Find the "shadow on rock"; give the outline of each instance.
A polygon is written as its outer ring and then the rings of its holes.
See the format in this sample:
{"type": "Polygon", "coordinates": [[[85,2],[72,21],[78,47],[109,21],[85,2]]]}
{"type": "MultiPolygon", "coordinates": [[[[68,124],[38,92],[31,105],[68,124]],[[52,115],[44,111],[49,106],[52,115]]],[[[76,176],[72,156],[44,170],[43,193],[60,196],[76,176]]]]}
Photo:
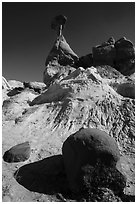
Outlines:
{"type": "Polygon", "coordinates": [[[32,163],[25,165],[20,168],[15,172],[14,176],[18,183],[26,188],[31,191],[48,194],[52,195],[53,194],[58,193],[62,193],[68,191],[68,185],[66,175],[64,169],[63,160],[62,155],[55,155],[57,156],[52,156],[44,159],[40,161],[32,163]]]}

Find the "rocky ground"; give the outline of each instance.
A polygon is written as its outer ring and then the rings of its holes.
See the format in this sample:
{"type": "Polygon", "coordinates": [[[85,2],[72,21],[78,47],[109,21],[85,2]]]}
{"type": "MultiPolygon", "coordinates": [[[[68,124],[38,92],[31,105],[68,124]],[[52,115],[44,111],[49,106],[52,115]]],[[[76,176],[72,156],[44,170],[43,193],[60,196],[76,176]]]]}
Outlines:
{"type": "Polygon", "coordinates": [[[91,49],[93,52],[79,58],[72,50],[62,34],[62,30],[67,18],[61,15],[54,18],[51,27],[57,31],[57,38],[46,60],[46,66],[43,75],[43,83],[39,82],[22,82],[14,80],[7,81],[3,76],[2,93],[3,98],[2,111],[2,147],[3,161],[2,168],[3,172],[2,176],[3,180],[3,202],[50,202],[54,201],[69,202],[73,201],[130,202],[135,201],[135,51],[133,43],[124,37],[116,41],[112,37],[106,42],[91,49]]]}
{"type": "MultiPolygon", "coordinates": [[[[29,141],[31,149],[29,160],[18,162],[7,162],[3,160],[2,168],[3,170],[3,201],[8,202],[19,202],[38,201],[42,202],[61,201],[85,201],[79,196],[73,195],[69,189],[62,156],[62,146],[64,142],[69,136],[77,131],[81,128],[93,127],[104,131],[114,138],[118,145],[120,152],[121,172],[126,176],[127,180],[123,197],[116,196],[110,189],[104,188],[97,188],[90,198],[90,201],[133,201],[135,193],[135,180],[134,176],[135,152],[134,144],[135,138],[135,103],[134,82],[134,75],[126,77],[110,66],[98,66],[85,69],[81,68],[71,70],[69,75],[62,77],[62,75],[58,75],[58,83],[54,83],[48,87],[42,83],[35,82],[31,83],[23,83],[16,81],[8,81],[9,84],[14,87],[12,91],[5,88],[3,90],[3,122],[2,126],[3,136],[3,154],[12,147],[18,144],[29,141]],[[126,96],[123,88],[119,94],[118,86],[122,84],[129,84],[128,88],[131,89],[126,96]]],[[[63,69],[63,66],[59,66],[60,70],[63,69]]]]}

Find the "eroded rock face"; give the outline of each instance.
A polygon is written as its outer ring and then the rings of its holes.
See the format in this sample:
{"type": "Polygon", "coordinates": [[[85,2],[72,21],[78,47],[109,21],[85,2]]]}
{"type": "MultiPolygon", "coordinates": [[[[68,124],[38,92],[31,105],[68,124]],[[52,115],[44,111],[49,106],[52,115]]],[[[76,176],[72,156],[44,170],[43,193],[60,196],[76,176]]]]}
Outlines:
{"type": "MultiPolygon", "coordinates": [[[[64,143],[62,149],[64,161],[65,166],[70,186],[71,190],[75,192],[79,191],[80,173],[81,172],[83,167],[87,165],[91,165],[93,169],[97,172],[99,167],[101,172],[101,170],[102,165],[104,165],[107,169],[108,167],[113,169],[115,169],[117,161],[120,159],[120,155],[118,147],[116,141],[104,132],[94,128],[89,128],[87,129],[82,129],[73,134],[67,138],[67,139],[64,143]]],[[[94,180],[97,177],[93,177],[93,180],[92,184],[96,182],[94,180]]],[[[109,174],[109,169],[107,173],[109,174]]],[[[123,188],[124,189],[125,185],[123,188]]]]}

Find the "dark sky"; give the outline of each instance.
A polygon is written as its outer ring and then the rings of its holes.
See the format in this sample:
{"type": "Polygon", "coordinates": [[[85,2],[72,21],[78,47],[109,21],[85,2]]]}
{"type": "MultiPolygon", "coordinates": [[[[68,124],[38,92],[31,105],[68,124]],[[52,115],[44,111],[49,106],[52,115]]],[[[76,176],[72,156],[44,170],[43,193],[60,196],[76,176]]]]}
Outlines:
{"type": "Polygon", "coordinates": [[[107,3],[91,2],[86,3],[78,2],[77,3],[73,2],[48,2],[36,3],[34,2],[30,3],[2,2],[2,64],[3,66],[2,71],[3,76],[8,79],[13,79],[23,81],[42,81],[42,79],[46,58],[55,41],[56,35],[55,31],[50,29],[50,24],[53,17],[59,14],[65,15],[68,19],[64,32],[64,36],[71,47],[78,56],[82,56],[91,53],[92,47],[105,41],[112,35],[117,40],[123,36],[129,38],[134,44],[135,40],[135,4],[132,2],[129,3],[125,2],[111,2],[107,3]]]}

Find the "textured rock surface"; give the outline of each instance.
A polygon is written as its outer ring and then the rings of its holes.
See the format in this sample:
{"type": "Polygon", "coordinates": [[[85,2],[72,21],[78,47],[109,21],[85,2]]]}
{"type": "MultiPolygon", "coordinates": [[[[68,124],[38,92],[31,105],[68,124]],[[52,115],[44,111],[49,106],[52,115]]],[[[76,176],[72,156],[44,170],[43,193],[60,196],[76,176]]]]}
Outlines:
{"type": "Polygon", "coordinates": [[[29,142],[24,142],[26,143],[19,144],[6,151],[4,155],[3,156],[4,161],[7,162],[11,163],[16,162],[22,162],[28,159],[29,159],[31,150],[30,147],[30,146],[29,142]]]}
{"type": "MultiPolygon", "coordinates": [[[[68,192],[66,179],[64,174],[61,169],[56,175],[50,171],[50,164],[44,167],[48,169],[46,175],[43,171],[41,178],[39,175],[38,170],[41,165],[38,164],[37,170],[34,172],[36,180],[33,181],[33,175],[31,178],[31,169],[26,168],[25,165],[33,167],[32,163],[49,158],[49,163],[53,161],[51,156],[60,155],[62,152],[62,146],[64,142],[69,136],[77,131],[81,128],[97,128],[105,132],[115,139],[119,148],[120,154],[120,159],[121,167],[119,167],[127,179],[126,186],[124,192],[126,199],[135,195],[134,163],[135,149],[134,145],[135,137],[135,100],[128,97],[122,96],[115,91],[115,83],[125,83],[130,80],[134,80],[134,76],[129,79],[125,77],[111,67],[104,67],[105,73],[101,72],[101,67],[92,67],[86,70],[80,68],[70,73],[68,71],[65,76],[58,80],[58,85],[51,83],[49,88],[40,94],[30,89],[24,89],[21,93],[8,98],[3,104],[3,125],[2,123],[3,138],[2,142],[3,148],[3,154],[13,146],[28,141],[31,143],[31,154],[29,159],[24,162],[9,164],[3,161],[2,167],[3,171],[3,201],[16,202],[28,202],[39,201],[44,202],[59,201],[64,200],[59,193],[61,193],[66,201],[78,201],[77,197],[71,196],[68,192]],[[25,172],[22,174],[21,182],[29,181],[26,185],[22,182],[21,186],[17,181],[13,175],[20,168],[25,172]],[[59,97],[57,97],[55,101],[54,95],[58,94],[51,91],[55,86],[57,89],[57,86],[61,88],[57,90],[69,90],[65,95],[61,92],[59,97]],[[36,103],[32,106],[28,105],[39,96],[41,101],[41,94],[46,100],[42,103],[36,103]],[[63,184],[67,186],[62,188],[68,193],[66,194],[59,189],[55,189],[54,186],[63,185],[63,184]],[[41,184],[45,178],[44,187],[41,184]],[[48,187],[49,191],[44,192],[48,187]],[[27,187],[31,185],[31,190],[27,187]],[[58,181],[58,185],[56,185],[56,181],[58,181]],[[35,184],[39,189],[35,188],[35,184]]],[[[58,66],[53,65],[56,70],[58,66]]],[[[94,197],[96,197],[97,193],[94,193],[94,197]]],[[[100,190],[104,196],[103,190],[100,190]]],[[[57,159],[55,156],[55,164],[57,159]]]]}
{"type": "Polygon", "coordinates": [[[48,87],[52,84],[56,82],[58,82],[75,70],[76,69],[70,66],[65,66],[59,65],[55,63],[54,65],[52,62],[52,65],[48,65],[45,70],[43,74],[43,81],[47,86],[48,87]]]}

